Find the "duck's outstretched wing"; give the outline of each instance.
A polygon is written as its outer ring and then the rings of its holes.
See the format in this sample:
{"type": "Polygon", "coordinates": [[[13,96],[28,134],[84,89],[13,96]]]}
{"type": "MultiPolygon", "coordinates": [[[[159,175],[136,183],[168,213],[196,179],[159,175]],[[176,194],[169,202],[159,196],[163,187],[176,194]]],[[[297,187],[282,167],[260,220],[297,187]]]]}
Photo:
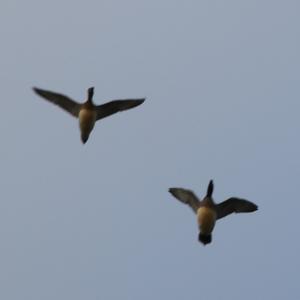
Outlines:
{"type": "Polygon", "coordinates": [[[57,93],[50,91],[41,89],[34,87],[33,90],[40,96],[44,98],[50,102],[60,107],[75,117],[78,117],[79,112],[80,108],[81,105],[68,97],[62,94],[57,93]]]}
{"type": "Polygon", "coordinates": [[[169,191],[173,196],[183,203],[184,203],[190,206],[195,213],[197,213],[197,211],[200,205],[200,202],[196,195],[195,195],[193,191],[187,189],[179,188],[170,188],[169,191]]]}
{"type": "Polygon", "coordinates": [[[139,99],[132,99],[116,100],[106,103],[102,105],[96,106],[97,114],[96,120],[97,119],[98,120],[109,116],[118,112],[119,112],[133,108],[142,104],[145,100],[145,98],[141,98],[139,99]]]}
{"type": "Polygon", "coordinates": [[[247,200],[239,198],[233,197],[231,197],[223,202],[216,205],[217,216],[217,220],[218,219],[222,218],[232,213],[247,213],[256,211],[258,209],[257,205],[247,200]]]}

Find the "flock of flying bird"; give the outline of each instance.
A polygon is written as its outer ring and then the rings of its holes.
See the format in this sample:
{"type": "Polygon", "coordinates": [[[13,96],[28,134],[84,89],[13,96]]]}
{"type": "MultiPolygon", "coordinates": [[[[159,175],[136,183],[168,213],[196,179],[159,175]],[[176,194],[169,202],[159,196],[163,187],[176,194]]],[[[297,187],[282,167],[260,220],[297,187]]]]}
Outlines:
{"type": "MultiPolygon", "coordinates": [[[[215,203],[212,197],[213,189],[214,187],[212,179],[208,186],[206,195],[201,201],[191,190],[180,188],[170,188],[169,191],[172,195],[180,201],[190,206],[197,216],[197,221],[199,229],[199,241],[205,245],[210,243],[212,240],[212,232],[214,228],[216,220],[224,217],[232,213],[244,213],[253,212],[258,209],[257,205],[247,200],[239,198],[232,197],[218,204],[215,203]]],[[[144,98],[136,99],[128,99],[116,100],[100,105],[94,105],[93,100],[94,88],[92,87],[87,90],[87,100],[83,103],[78,103],[67,96],[54,92],[37,88],[32,89],[39,95],[52,103],[57,105],[75,117],[79,119],[79,126],[81,134],[81,139],[84,144],[86,143],[93,128],[94,128],[95,122],[118,112],[124,111],[133,108],[142,104],[145,100],[144,98]]]]}

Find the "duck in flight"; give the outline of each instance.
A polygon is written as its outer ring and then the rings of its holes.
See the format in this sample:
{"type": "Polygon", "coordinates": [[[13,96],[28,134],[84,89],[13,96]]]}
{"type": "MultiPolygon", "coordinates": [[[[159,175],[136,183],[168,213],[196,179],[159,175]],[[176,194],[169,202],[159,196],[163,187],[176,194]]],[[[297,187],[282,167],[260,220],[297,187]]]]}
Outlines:
{"type": "Polygon", "coordinates": [[[170,188],[169,191],[173,196],[183,203],[189,205],[196,214],[200,233],[198,238],[204,245],[209,244],[212,240],[212,232],[214,228],[216,220],[220,219],[232,213],[247,213],[256,211],[259,207],[257,205],[247,200],[239,198],[232,197],[218,204],[215,203],[212,197],[213,189],[214,187],[212,179],[209,183],[206,196],[200,201],[193,191],[181,188],[170,188]]]}
{"type": "Polygon", "coordinates": [[[95,105],[92,100],[94,92],[94,87],[90,87],[87,91],[87,100],[83,103],[78,103],[73,100],[67,96],[54,92],[46,90],[41,89],[34,87],[33,90],[40,96],[44,98],[50,102],[57,105],[69,113],[73,116],[79,119],[79,125],[81,133],[81,139],[84,144],[86,143],[93,128],[94,128],[95,122],[99,120],[121,111],[127,110],[135,107],[141,104],[145,101],[145,98],[136,99],[132,99],[114,100],[101,105],[95,105]]]}

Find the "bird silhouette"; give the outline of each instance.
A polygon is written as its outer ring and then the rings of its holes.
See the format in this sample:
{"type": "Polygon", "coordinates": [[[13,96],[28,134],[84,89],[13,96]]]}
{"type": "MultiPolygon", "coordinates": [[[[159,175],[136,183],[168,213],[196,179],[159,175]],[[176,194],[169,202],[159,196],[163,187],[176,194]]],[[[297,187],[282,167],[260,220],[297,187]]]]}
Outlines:
{"type": "Polygon", "coordinates": [[[81,139],[84,144],[86,143],[92,130],[94,129],[95,122],[118,112],[124,111],[135,107],[142,104],[145,100],[145,98],[133,99],[128,99],[114,100],[101,105],[96,105],[93,103],[94,87],[90,87],[87,91],[87,100],[83,103],[78,103],[67,96],[62,94],[46,90],[41,89],[34,87],[33,90],[40,96],[52,103],[58,106],[69,113],[73,116],[79,119],[79,125],[81,133],[81,139]]]}
{"type": "Polygon", "coordinates": [[[214,187],[212,179],[210,181],[207,190],[206,196],[200,201],[193,191],[187,189],[179,188],[170,188],[169,191],[172,195],[180,201],[190,206],[197,216],[198,227],[200,232],[198,237],[199,241],[205,245],[211,243],[212,239],[212,232],[214,228],[216,220],[220,219],[232,213],[247,213],[256,211],[259,207],[257,205],[247,200],[239,198],[232,197],[218,204],[215,203],[212,197],[214,187]]]}

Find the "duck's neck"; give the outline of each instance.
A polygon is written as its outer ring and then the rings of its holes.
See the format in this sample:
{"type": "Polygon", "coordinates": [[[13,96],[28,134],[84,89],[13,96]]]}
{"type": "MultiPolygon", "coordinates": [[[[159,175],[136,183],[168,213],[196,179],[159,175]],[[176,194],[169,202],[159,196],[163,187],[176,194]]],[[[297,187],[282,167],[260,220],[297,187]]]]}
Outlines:
{"type": "Polygon", "coordinates": [[[214,181],[210,180],[207,190],[207,192],[206,197],[207,197],[211,198],[213,191],[214,185],[213,187],[213,182],[214,181]]]}
{"type": "Polygon", "coordinates": [[[202,201],[202,205],[210,207],[210,206],[214,206],[214,202],[212,197],[208,197],[206,196],[202,201]]]}
{"type": "Polygon", "coordinates": [[[93,99],[94,92],[94,88],[92,87],[88,89],[88,95],[87,102],[91,104],[93,104],[92,97],[93,99]]]}

